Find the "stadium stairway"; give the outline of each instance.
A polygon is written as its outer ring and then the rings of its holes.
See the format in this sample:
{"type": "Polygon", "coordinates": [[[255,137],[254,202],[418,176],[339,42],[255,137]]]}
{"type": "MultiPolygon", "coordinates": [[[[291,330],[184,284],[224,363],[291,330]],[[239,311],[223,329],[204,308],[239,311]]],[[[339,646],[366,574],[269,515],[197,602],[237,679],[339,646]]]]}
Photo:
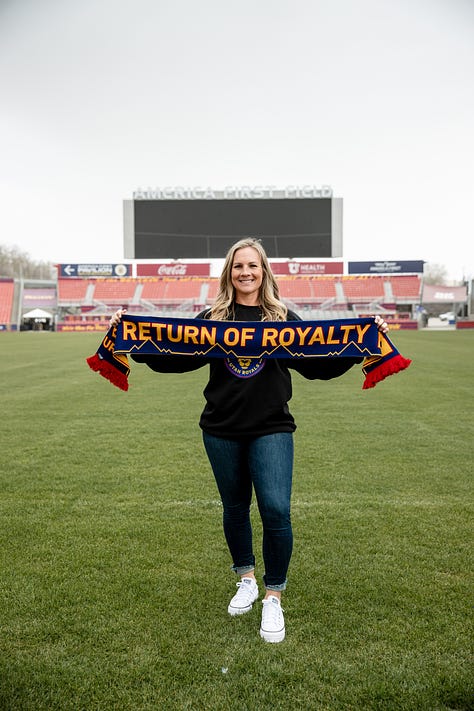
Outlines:
{"type": "Polygon", "coordinates": [[[133,296],[132,303],[137,305],[141,304],[141,298],[144,286],[143,282],[139,282],[136,288],[133,296]]]}
{"type": "Polygon", "coordinates": [[[347,300],[344,293],[343,285],[340,281],[336,281],[335,284],[336,298],[338,303],[345,303],[348,301],[347,300]]]}
{"type": "Polygon", "coordinates": [[[201,305],[207,304],[207,302],[209,291],[210,285],[208,282],[204,282],[201,287],[199,298],[200,302],[201,305]]]}
{"type": "Polygon", "coordinates": [[[395,301],[391,281],[386,279],[383,283],[384,291],[384,298],[386,303],[392,303],[395,301]]]}
{"type": "Polygon", "coordinates": [[[93,299],[95,287],[95,282],[90,282],[87,287],[86,294],[85,293],[84,303],[87,307],[93,305],[94,301],[93,299]]]}

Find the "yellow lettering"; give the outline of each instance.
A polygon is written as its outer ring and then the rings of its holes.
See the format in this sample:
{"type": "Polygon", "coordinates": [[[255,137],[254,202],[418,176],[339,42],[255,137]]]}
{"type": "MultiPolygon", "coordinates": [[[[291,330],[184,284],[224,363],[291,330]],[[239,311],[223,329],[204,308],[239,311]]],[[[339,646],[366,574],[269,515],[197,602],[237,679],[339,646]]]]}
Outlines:
{"type": "Polygon", "coordinates": [[[206,326],[201,326],[201,334],[200,343],[203,344],[207,341],[210,345],[215,345],[216,337],[216,327],[212,327],[210,332],[206,326]]]}
{"type": "Polygon", "coordinates": [[[151,338],[150,327],[150,323],[148,322],[139,322],[138,325],[139,340],[148,340],[151,338]]]}
{"type": "Polygon", "coordinates": [[[294,342],[295,338],[295,333],[293,328],[282,328],[279,335],[280,344],[284,346],[289,346],[294,342]]]}
{"type": "Polygon", "coordinates": [[[276,339],[278,334],[278,330],[274,328],[264,328],[262,334],[262,347],[265,347],[269,345],[274,346],[272,347],[277,347],[276,339]]]}
{"type": "Polygon", "coordinates": [[[192,325],[184,325],[184,342],[186,343],[191,342],[197,345],[199,341],[198,342],[199,327],[192,325]]]}
{"type": "Polygon", "coordinates": [[[236,346],[239,341],[240,331],[236,328],[227,328],[224,332],[223,336],[224,344],[230,346],[236,346]]]}
{"type": "Polygon", "coordinates": [[[383,334],[379,332],[378,337],[378,348],[379,346],[381,352],[381,356],[385,356],[390,353],[393,352],[393,347],[389,341],[385,338],[383,334]]]}
{"type": "Polygon", "coordinates": [[[242,328],[241,333],[241,345],[245,347],[247,340],[252,340],[253,336],[255,333],[256,329],[254,328],[242,328]]]}
{"type": "Polygon", "coordinates": [[[161,341],[163,337],[162,334],[163,329],[165,328],[165,324],[161,323],[151,323],[150,326],[155,332],[155,340],[157,341],[161,341]]]}
{"type": "Polygon", "coordinates": [[[104,339],[102,344],[105,349],[111,352],[113,352],[114,348],[114,341],[113,341],[106,336],[104,339]]]}
{"type": "Polygon", "coordinates": [[[129,322],[125,320],[122,320],[122,324],[123,330],[122,332],[124,340],[137,340],[136,329],[136,324],[129,322]]]}
{"type": "Polygon", "coordinates": [[[315,327],[314,332],[310,340],[307,345],[311,345],[316,342],[318,342],[324,345],[325,343],[323,330],[321,326],[317,326],[319,327],[315,327]]]}
{"type": "Polygon", "coordinates": [[[299,338],[299,345],[302,346],[304,345],[304,341],[306,336],[311,329],[310,325],[303,330],[301,327],[297,326],[296,329],[297,334],[298,332],[299,338]]]}
{"type": "Polygon", "coordinates": [[[349,340],[349,333],[357,327],[353,324],[347,325],[342,324],[340,327],[343,332],[343,338],[342,340],[343,344],[347,344],[349,340]]]}
{"type": "Polygon", "coordinates": [[[176,335],[173,335],[173,325],[168,323],[167,328],[167,337],[169,341],[174,342],[178,342],[182,340],[182,338],[183,326],[180,324],[176,325],[176,335]]]}
{"type": "Polygon", "coordinates": [[[371,324],[368,324],[362,327],[360,324],[356,324],[356,326],[358,334],[358,343],[362,343],[363,339],[363,337],[368,329],[370,328],[371,324]]]}
{"type": "Polygon", "coordinates": [[[335,327],[334,326],[330,326],[328,330],[327,342],[328,346],[330,344],[338,344],[340,343],[340,339],[334,339],[334,331],[335,327]]]}

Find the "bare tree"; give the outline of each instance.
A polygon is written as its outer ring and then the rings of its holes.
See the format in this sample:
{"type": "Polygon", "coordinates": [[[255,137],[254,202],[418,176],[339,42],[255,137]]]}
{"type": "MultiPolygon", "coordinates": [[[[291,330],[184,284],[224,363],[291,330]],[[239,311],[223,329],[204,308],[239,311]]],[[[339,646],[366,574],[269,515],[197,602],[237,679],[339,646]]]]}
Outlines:
{"type": "Polygon", "coordinates": [[[423,277],[424,283],[428,284],[439,285],[445,285],[447,282],[447,269],[442,265],[434,263],[425,263],[424,268],[424,272],[423,277]]]}
{"type": "Polygon", "coordinates": [[[16,246],[0,245],[0,277],[36,279],[44,279],[46,280],[53,279],[55,275],[53,264],[45,261],[36,261],[31,258],[28,253],[22,251],[16,246]]]}

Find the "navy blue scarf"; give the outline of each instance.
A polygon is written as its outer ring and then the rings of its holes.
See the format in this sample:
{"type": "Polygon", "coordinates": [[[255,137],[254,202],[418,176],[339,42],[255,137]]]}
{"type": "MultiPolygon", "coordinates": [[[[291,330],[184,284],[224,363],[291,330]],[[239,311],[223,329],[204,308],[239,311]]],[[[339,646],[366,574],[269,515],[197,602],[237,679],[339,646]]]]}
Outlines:
{"type": "Polygon", "coordinates": [[[402,356],[387,336],[379,332],[373,318],[313,321],[257,322],[238,322],[134,316],[128,314],[123,316],[121,322],[108,331],[95,354],[87,359],[88,365],[121,389],[128,390],[129,369],[128,354],[198,356],[209,358],[225,358],[231,361],[237,361],[267,358],[340,357],[363,357],[364,389],[373,387],[384,378],[408,367],[412,361],[402,356]]]}

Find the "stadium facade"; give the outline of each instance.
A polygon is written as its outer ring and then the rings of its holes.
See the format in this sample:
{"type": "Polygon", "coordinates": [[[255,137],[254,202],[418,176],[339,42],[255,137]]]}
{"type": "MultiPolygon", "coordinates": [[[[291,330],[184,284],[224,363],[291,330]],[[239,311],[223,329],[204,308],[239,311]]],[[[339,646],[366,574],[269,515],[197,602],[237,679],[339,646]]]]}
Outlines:
{"type": "Polygon", "coordinates": [[[445,312],[453,313],[447,324],[472,328],[472,284],[452,287],[439,286],[433,289],[424,283],[422,260],[405,261],[387,260],[364,262],[343,262],[343,200],[334,196],[331,186],[293,185],[282,188],[266,186],[228,186],[221,190],[204,187],[160,187],[135,190],[132,199],[123,201],[124,247],[125,260],[121,263],[101,264],[57,264],[57,279],[49,281],[0,278],[0,330],[45,329],[68,331],[103,331],[107,326],[110,313],[122,306],[137,314],[189,316],[212,304],[217,292],[218,278],[226,251],[238,239],[251,235],[261,238],[278,281],[282,300],[306,319],[347,318],[377,313],[383,315],[394,328],[419,328],[427,325],[429,317],[445,312]]]}

